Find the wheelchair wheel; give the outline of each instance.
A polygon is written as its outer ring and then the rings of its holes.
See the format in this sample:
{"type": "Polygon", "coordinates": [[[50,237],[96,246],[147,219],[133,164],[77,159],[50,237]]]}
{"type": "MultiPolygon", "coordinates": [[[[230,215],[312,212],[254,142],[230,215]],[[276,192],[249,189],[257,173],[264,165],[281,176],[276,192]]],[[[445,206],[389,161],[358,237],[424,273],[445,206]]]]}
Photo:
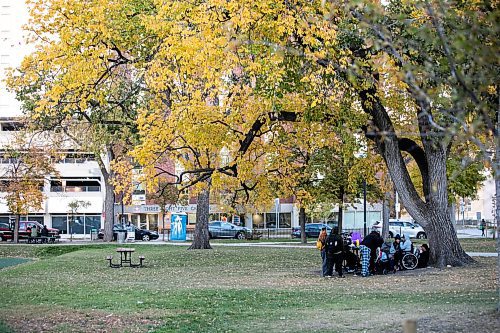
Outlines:
{"type": "Polygon", "coordinates": [[[416,268],[418,264],[418,259],[415,255],[411,253],[408,253],[404,255],[402,259],[402,264],[404,268],[408,270],[412,270],[416,268]]]}

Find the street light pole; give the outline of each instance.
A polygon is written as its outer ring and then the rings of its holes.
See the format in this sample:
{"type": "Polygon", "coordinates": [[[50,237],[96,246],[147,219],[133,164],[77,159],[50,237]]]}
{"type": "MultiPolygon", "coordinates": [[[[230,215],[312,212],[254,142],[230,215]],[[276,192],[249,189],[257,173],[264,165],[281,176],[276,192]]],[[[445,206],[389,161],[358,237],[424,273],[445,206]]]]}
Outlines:
{"type": "Polygon", "coordinates": [[[367,180],[363,179],[363,196],[364,222],[364,237],[366,237],[367,233],[367,210],[366,203],[367,205],[366,194],[366,181],[367,180]]]}

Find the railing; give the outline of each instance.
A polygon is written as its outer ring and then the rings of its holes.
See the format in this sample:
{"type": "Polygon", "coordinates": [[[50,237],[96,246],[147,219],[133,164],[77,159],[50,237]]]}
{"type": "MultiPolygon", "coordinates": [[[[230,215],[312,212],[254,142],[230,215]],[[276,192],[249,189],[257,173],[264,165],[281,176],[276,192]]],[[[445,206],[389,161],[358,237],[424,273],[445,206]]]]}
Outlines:
{"type": "MultiPolygon", "coordinates": [[[[292,237],[293,230],[297,228],[298,230],[298,226],[293,228],[256,228],[252,229],[252,233],[249,235],[247,235],[247,239],[262,239],[269,240],[278,239],[282,240],[286,239],[293,240],[298,240],[300,237],[300,233],[295,233],[292,237]],[[251,237],[252,234],[258,237],[251,237]]],[[[163,240],[163,232],[165,241],[171,241],[171,229],[164,229],[163,231],[159,230],[159,240],[163,240]]],[[[343,229],[343,233],[359,233],[362,237],[363,233],[363,229],[343,229]]],[[[194,229],[188,229],[186,232],[186,240],[192,240],[194,236],[194,229]]],[[[233,231],[231,234],[221,235],[227,237],[213,237],[219,239],[233,239],[237,238],[232,235],[233,231]]],[[[318,237],[313,235],[313,237],[309,237],[309,239],[318,237]]]]}
{"type": "Polygon", "coordinates": [[[50,188],[50,192],[73,192],[71,193],[78,192],[100,192],[102,187],[98,186],[65,186],[67,187],[59,186],[51,186],[50,188]]]}

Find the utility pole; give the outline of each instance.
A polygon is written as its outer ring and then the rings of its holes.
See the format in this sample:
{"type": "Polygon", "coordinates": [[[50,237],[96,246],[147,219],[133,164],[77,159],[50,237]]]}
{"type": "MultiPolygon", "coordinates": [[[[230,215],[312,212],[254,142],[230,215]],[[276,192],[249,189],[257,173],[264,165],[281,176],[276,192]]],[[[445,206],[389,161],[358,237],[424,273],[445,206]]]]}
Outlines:
{"type": "MultiPolygon", "coordinates": [[[[500,144],[499,140],[500,124],[500,103],[496,112],[496,124],[494,133],[494,137],[495,153],[493,165],[494,165],[495,188],[496,190],[495,199],[495,215],[496,229],[497,243],[497,307],[497,311],[500,312],[500,173],[500,144]]],[[[500,101],[500,96],[498,93],[500,92],[497,88],[497,96],[499,96],[499,103],[500,101]]]]}
{"type": "Polygon", "coordinates": [[[364,237],[366,237],[367,233],[367,201],[366,197],[367,193],[366,188],[367,186],[366,181],[367,180],[363,179],[363,198],[364,216],[364,237]]]}
{"type": "Polygon", "coordinates": [[[399,200],[399,196],[397,191],[395,191],[395,219],[398,220],[399,220],[399,213],[400,207],[399,200]]]}

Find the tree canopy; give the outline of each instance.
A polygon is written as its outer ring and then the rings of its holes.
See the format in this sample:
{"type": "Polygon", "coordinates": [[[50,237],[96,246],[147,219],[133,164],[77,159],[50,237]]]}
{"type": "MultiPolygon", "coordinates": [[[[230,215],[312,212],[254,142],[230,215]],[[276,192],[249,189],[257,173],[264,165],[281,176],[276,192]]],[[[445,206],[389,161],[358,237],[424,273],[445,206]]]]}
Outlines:
{"type": "Polygon", "coordinates": [[[38,38],[39,50],[23,61],[22,76],[12,77],[13,86],[26,86],[48,76],[34,109],[41,114],[80,114],[107,123],[109,114],[99,112],[111,108],[124,119],[125,101],[134,101],[127,92],[122,100],[121,82],[131,81],[140,93],[134,94],[142,103],[135,105],[140,142],[130,156],[144,167],[149,179],[163,173],[176,178],[176,183],[206,189],[208,184],[217,189],[235,186],[250,187],[260,180],[265,184],[273,159],[287,173],[294,174],[288,148],[331,148],[342,157],[350,156],[360,144],[380,154],[403,203],[413,218],[424,226],[430,238],[433,259],[440,265],[460,265],[471,261],[459,245],[446,209],[448,202],[447,160],[456,138],[471,142],[487,156],[487,142],[498,143],[493,119],[498,111],[498,3],[489,1],[420,1],[396,0],[385,2],[338,1],[210,0],[193,2],[168,0],[77,1],[33,0],[31,29],[38,38]],[[421,196],[408,171],[405,156],[412,156],[423,180],[421,196]],[[170,175],[156,165],[162,158],[175,159],[184,172],[170,175]]]}

